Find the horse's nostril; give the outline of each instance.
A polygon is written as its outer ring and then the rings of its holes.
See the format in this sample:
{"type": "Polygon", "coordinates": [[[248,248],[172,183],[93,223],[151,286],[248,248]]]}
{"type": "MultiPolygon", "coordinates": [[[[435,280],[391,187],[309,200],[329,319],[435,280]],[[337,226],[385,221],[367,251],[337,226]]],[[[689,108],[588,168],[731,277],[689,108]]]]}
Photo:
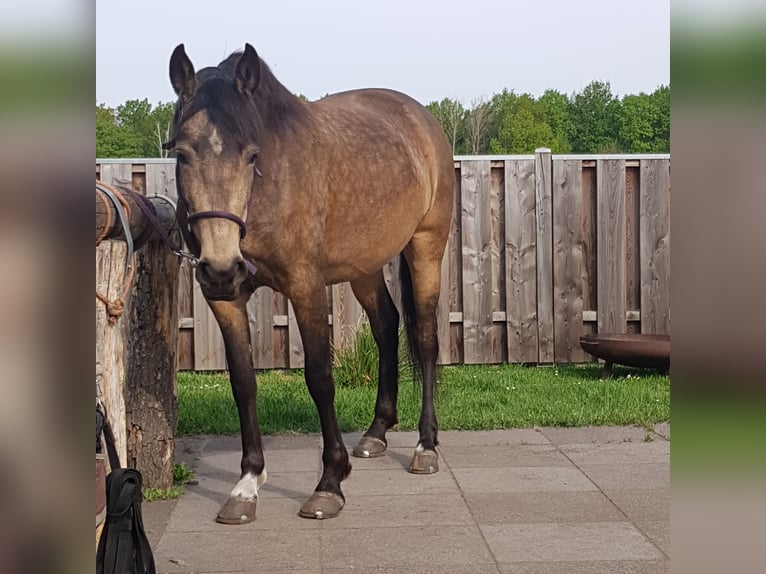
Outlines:
{"type": "Polygon", "coordinates": [[[223,284],[233,282],[246,276],[247,270],[244,260],[240,258],[228,266],[220,268],[213,265],[207,261],[200,261],[197,269],[198,279],[209,284],[223,284]]]}
{"type": "Polygon", "coordinates": [[[236,264],[236,269],[235,274],[239,276],[242,276],[247,274],[247,267],[245,262],[244,259],[240,259],[236,264]]]}

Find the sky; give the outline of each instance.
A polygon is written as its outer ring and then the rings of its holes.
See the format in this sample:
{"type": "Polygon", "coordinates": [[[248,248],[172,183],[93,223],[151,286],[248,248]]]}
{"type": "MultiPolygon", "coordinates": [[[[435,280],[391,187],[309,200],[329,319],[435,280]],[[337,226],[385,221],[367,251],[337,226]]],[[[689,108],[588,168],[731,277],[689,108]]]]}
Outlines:
{"type": "Polygon", "coordinates": [[[168,79],[168,60],[176,44],[183,43],[196,69],[216,64],[249,41],[279,79],[289,89],[313,100],[334,92],[363,87],[385,87],[405,92],[424,104],[447,97],[458,99],[465,105],[506,89],[538,96],[550,88],[572,95],[594,80],[608,81],[616,95],[653,91],[658,85],[670,83],[669,41],[670,33],[670,0],[542,0],[528,1],[478,0],[412,0],[230,1],[181,2],[164,0],[120,2],[100,0],[96,9],[96,103],[114,107],[130,99],[148,99],[152,104],[176,100],[168,79]]]}

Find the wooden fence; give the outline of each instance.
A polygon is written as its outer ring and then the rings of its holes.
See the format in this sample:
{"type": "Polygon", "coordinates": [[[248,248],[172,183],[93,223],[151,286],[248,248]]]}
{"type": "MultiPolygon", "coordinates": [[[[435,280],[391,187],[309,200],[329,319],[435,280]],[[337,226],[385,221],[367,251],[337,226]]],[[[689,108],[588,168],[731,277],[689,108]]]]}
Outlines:
{"type": "MultiPolygon", "coordinates": [[[[591,360],[577,344],[581,334],[632,332],[670,334],[670,155],[552,155],[544,149],[532,156],[459,156],[455,158],[456,194],[451,233],[442,268],[442,296],[439,303],[440,363],[565,363],[591,360]]],[[[265,288],[258,290],[249,303],[253,350],[257,368],[299,368],[303,366],[302,344],[290,303],[281,295],[265,288]]],[[[189,267],[183,263],[179,288],[179,369],[222,370],[226,367],[221,335],[189,267]]],[[[175,196],[174,160],[97,160],[96,174],[103,181],[127,185],[144,192],[175,196]]],[[[341,346],[351,340],[364,315],[347,284],[328,287],[328,320],[332,326],[333,345],[341,346]]],[[[395,262],[385,268],[392,295],[397,298],[395,262]]]]}

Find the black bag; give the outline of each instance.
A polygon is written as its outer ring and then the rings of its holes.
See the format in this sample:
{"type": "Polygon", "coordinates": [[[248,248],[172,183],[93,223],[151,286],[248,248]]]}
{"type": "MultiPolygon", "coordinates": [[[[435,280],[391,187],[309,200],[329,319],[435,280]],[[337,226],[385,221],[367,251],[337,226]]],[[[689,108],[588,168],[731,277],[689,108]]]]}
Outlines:
{"type": "Polygon", "coordinates": [[[156,569],[151,548],[145,533],[141,511],[141,504],[143,499],[142,486],[142,477],[139,470],[120,468],[112,431],[107,419],[104,424],[104,432],[111,465],[113,469],[106,478],[106,516],[103,530],[100,537],[96,556],[96,574],[156,574],[156,569]]]}

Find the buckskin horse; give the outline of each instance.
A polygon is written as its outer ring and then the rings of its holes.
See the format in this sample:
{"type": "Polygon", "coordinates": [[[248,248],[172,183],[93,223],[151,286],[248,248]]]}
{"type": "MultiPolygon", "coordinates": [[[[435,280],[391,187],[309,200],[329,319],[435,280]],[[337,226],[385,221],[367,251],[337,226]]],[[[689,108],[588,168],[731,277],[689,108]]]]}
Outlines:
{"type": "Polygon", "coordinates": [[[233,394],[239,414],[242,446],[241,477],[216,517],[218,522],[237,525],[255,520],[259,487],[267,480],[256,406],[256,382],[246,303],[256,289],[265,285],[285,295],[292,302],[305,353],[305,381],[319,414],[323,443],[323,473],[316,488],[298,512],[305,518],[331,518],[338,515],[346,502],[340,484],[352,470],[335,413],[326,285],[348,282],[368,317],[380,353],[378,388],[373,421],[351,454],[360,457],[382,456],[387,448],[386,433],[397,421],[398,349],[399,313],[384,283],[383,265],[400,256],[401,305],[411,357],[423,389],[418,441],[408,470],[423,474],[438,472],[437,427],[434,405],[437,349],[436,307],[440,288],[440,267],[449,231],[455,184],[452,151],[438,122],[416,101],[400,93],[382,89],[361,89],[334,94],[311,103],[299,99],[281,84],[249,43],[217,65],[196,72],[181,43],[170,56],[170,78],[177,100],[171,137],[165,148],[175,150],[179,222],[187,244],[196,256],[196,278],[222,332],[233,394]]]}

